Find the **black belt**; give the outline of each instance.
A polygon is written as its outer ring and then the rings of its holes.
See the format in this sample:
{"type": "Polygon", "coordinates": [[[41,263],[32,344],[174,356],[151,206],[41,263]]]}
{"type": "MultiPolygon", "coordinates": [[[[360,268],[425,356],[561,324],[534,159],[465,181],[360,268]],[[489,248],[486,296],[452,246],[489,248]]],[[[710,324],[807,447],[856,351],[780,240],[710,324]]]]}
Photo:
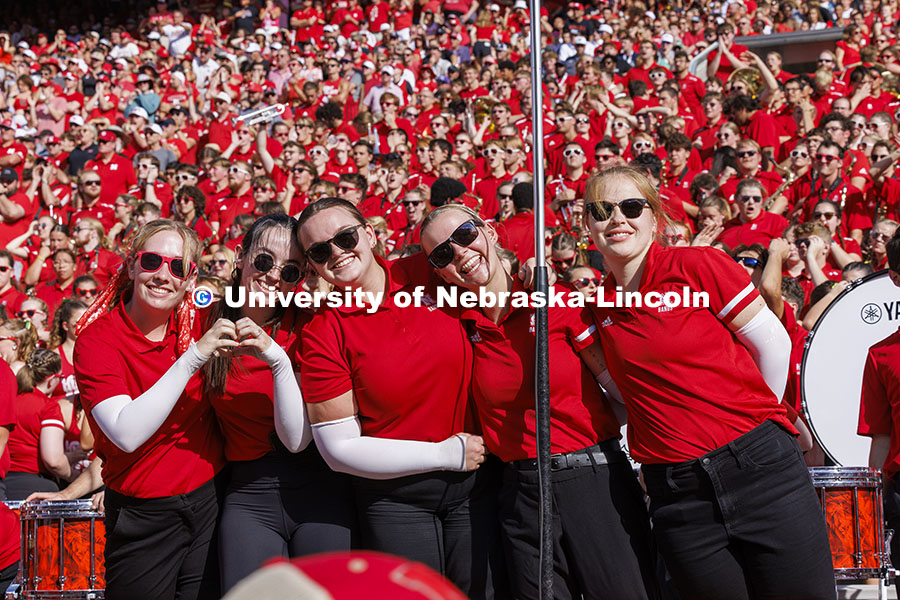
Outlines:
{"type": "MultiPolygon", "coordinates": [[[[621,448],[619,440],[611,439],[590,447],[568,453],[551,455],[550,462],[550,471],[554,472],[571,469],[628,462],[627,457],[621,448]]],[[[538,466],[538,459],[524,459],[512,461],[507,463],[510,467],[519,470],[536,470],[538,466]]]]}

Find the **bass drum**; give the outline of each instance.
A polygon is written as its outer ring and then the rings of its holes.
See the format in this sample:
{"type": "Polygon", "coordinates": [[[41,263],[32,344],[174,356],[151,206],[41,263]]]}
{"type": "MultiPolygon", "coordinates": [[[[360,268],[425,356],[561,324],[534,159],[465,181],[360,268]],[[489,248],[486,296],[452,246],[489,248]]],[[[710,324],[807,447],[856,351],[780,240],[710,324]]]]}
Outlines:
{"type": "Polygon", "coordinates": [[[869,438],[856,435],[863,375],[868,348],[897,331],[900,321],[900,289],[892,284],[887,271],[879,271],[853,283],[830,304],[809,333],[804,352],[801,370],[801,390],[802,406],[813,434],[829,458],[838,466],[867,466],[870,446],[869,438]]]}

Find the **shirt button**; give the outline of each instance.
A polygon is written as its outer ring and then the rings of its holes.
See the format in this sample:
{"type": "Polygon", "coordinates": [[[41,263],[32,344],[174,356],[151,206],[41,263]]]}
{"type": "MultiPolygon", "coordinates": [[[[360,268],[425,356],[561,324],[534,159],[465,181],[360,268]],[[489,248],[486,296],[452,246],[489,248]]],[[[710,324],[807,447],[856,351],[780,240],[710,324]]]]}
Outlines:
{"type": "Polygon", "coordinates": [[[703,465],[707,465],[710,464],[710,459],[708,458],[703,458],[701,462],[702,462],[703,465]]]}

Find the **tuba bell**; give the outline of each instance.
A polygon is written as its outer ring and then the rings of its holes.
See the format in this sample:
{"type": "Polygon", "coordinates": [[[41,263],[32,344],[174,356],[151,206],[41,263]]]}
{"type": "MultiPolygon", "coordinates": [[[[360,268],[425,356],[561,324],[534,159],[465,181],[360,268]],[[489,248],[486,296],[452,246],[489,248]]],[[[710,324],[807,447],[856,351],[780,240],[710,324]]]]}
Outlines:
{"type": "MultiPolygon", "coordinates": [[[[472,104],[472,108],[474,121],[476,127],[480,127],[485,119],[490,119],[492,109],[497,102],[489,98],[481,96],[474,100],[472,104]]],[[[494,131],[494,125],[492,122],[488,129],[489,134],[494,131]]]]}
{"type": "Polygon", "coordinates": [[[746,67],[737,69],[730,74],[727,81],[726,88],[730,90],[733,86],[735,82],[741,82],[747,87],[748,95],[755,99],[757,99],[763,87],[763,79],[759,70],[754,67],[746,67]]]}

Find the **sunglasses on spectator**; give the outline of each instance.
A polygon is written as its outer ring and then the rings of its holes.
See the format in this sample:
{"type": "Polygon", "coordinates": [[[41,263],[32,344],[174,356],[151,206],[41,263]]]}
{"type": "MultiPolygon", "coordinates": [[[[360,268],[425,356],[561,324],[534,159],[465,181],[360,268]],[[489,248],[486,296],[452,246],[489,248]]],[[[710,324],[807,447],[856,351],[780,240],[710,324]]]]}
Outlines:
{"type": "Polygon", "coordinates": [[[194,178],[194,176],[187,174],[179,174],[174,177],[178,181],[187,181],[194,178]]]}
{"type": "Polygon", "coordinates": [[[627,124],[622,122],[614,122],[612,126],[614,128],[622,128],[627,126],[627,124]]]}
{"type": "Polygon", "coordinates": [[[815,156],[815,161],[829,164],[839,158],[836,156],[817,153],[815,156]]]}
{"type": "Polygon", "coordinates": [[[76,296],[80,297],[84,297],[96,295],[98,292],[99,287],[94,287],[92,288],[80,288],[75,290],[76,296]]]}
{"type": "Polygon", "coordinates": [[[761,203],[764,198],[760,195],[741,195],[739,198],[740,201],[745,202],[757,202],[761,203]]]}
{"type": "Polygon", "coordinates": [[[809,153],[805,151],[793,150],[790,153],[790,157],[793,158],[809,158],[809,153]]]}
{"type": "Polygon", "coordinates": [[[192,273],[196,265],[192,261],[188,266],[187,270],[185,270],[185,264],[182,258],[165,257],[157,253],[148,251],[137,252],[136,257],[139,266],[144,272],[153,273],[159,271],[164,264],[168,265],[169,270],[172,275],[179,279],[185,279],[192,273]]]}
{"type": "Polygon", "coordinates": [[[874,162],[875,162],[889,158],[891,156],[888,154],[881,154],[877,155],[873,153],[871,157],[873,163],[874,162]]]}
{"type": "Polygon", "coordinates": [[[312,244],[304,253],[308,259],[318,264],[325,264],[331,257],[333,253],[332,248],[332,244],[342,250],[352,250],[358,245],[359,241],[358,229],[365,226],[360,224],[340,231],[332,239],[312,244]]]}
{"type": "Polygon", "coordinates": [[[752,157],[757,155],[757,151],[755,150],[748,150],[744,151],[736,152],[736,156],[739,158],[743,158],[752,157]]]}
{"type": "Polygon", "coordinates": [[[292,173],[297,174],[303,173],[305,172],[311,175],[314,174],[309,169],[302,167],[297,167],[292,169],[292,173]]]}
{"type": "Polygon", "coordinates": [[[584,154],[583,150],[574,148],[571,148],[564,151],[563,154],[565,157],[569,157],[573,155],[584,155],[584,154]]]}
{"type": "Polygon", "coordinates": [[[245,169],[240,167],[234,166],[233,166],[228,169],[228,172],[232,174],[243,173],[249,175],[251,175],[251,173],[245,169]]]}
{"type": "Polygon", "coordinates": [[[835,212],[813,212],[812,216],[814,220],[819,220],[823,218],[829,220],[833,218],[836,214],[835,212]]]}
{"type": "Polygon", "coordinates": [[[826,58],[820,58],[816,61],[819,63],[833,63],[834,61],[834,59],[826,58]]]}
{"type": "Polygon", "coordinates": [[[564,122],[568,120],[573,119],[574,117],[566,115],[562,115],[555,118],[556,123],[557,122],[564,122]]]}
{"type": "Polygon", "coordinates": [[[596,221],[606,221],[611,217],[615,208],[618,207],[622,213],[626,218],[633,219],[640,217],[645,207],[649,207],[649,202],[643,198],[624,199],[618,203],[603,201],[587,204],[588,211],[596,221]]]}
{"type": "Polygon", "coordinates": [[[733,259],[738,263],[751,268],[754,268],[760,265],[760,261],[756,258],[743,256],[738,256],[733,259]]]}
{"type": "Polygon", "coordinates": [[[807,248],[810,245],[811,241],[809,238],[800,238],[795,241],[795,244],[799,247],[807,248]]]}
{"type": "Polygon", "coordinates": [[[86,180],[81,183],[85,186],[101,185],[101,180],[97,179],[99,180],[86,180]]]}
{"type": "Polygon", "coordinates": [[[679,242],[686,240],[685,236],[680,233],[676,234],[666,235],[663,236],[669,245],[674,245],[679,242]]]}
{"type": "Polygon", "coordinates": [[[273,256],[267,253],[260,253],[253,259],[253,266],[259,273],[267,273],[274,268],[279,269],[281,279],[284,283],[293,284],[300,280],[301,273],[300,268],[294,264],[275,265],[275,260],[273,256]]]}
{"type": "Polygon", "coordinates": [[[486,156],[492,156],[500,154],[502,150],[496,147],[491,147],[484,150],[483,153],[486,156]]]}
{"type": "Polygon", "coordinates": [[[612,154],[597,154],[595,157],[598,162],[606,162],[613,159],[616,156],[612,154]]]}
{"type": "Polygon", "coordinates": [[[568,269],[574,263],[576,259],[575,254],[572,257],[564,259],[551,259],[551,263],[557,271],[568,269]]]}
{"type": "Polygon", "coordinates": [[[511,193],[505,194],[501,193],[497,193],[499,194],[497,195],[499,199],[510,199],[512,198],[512,194],[511,193]]]}
{"type": "Polygon", "coordinates": [[[430,264],[437,269],[442,269],[449,265],[453,260],[455,256],[454,244],[461,247],[468,247],[476,240],[479,234],[478,226],[482,224],[474,219],[470,219],[457,227],[449,237],[449,238],[434,248],[427,258],[430,264]]]}
{"type": "Polygon", "coordinates": [[[652,148],[653,143],[646,141],[638,141],[633,143],[633,147],[637,149],[646,148],[652,148]]]}
{"type": "Polygon", "coordinates": [[[587,118],[582,117],[580,118],[576,118],[576,123],[580,124],[589,123],[589,119],[587,118]]]}
{"type": "Polygon", "coordinates": [[[586,287],[592,283],[596,286],[599,286],[600,282],[598,278],[579,278],[573,282],[576,288],[580,289],[586,287]]]}
{"type": "Polygon", "coordinates": [[[419,206],[425,203],[423,202],[425,201],[407,201],[405,200],[400,203],[405,207],[419,206]]]}
{"type": "Polygon", "coordinates": [[[21,310],[15,313],[18,318],[33,318],[37,314],[47,315],[44,311],[37,309],[30,309],[26,310],[21,310]]]}
{"type": "Polygon", "coordinates": [[[892,236],[887,234],[876,232],[873,229],[869,234],[870,237],[877,241],[882,241],[886,242],[890,240],[892,236]]]}

